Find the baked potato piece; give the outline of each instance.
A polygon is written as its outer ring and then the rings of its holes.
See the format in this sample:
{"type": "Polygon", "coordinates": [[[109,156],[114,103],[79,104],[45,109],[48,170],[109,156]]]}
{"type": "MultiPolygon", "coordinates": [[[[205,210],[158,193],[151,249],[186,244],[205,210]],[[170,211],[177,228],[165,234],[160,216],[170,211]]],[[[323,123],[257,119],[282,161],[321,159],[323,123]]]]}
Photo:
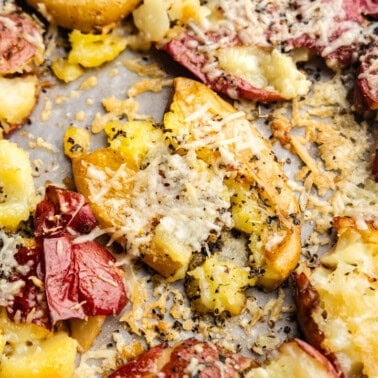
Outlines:
{"type": "Polygon", "coordinates": [[[81,156],[83,154],[88,152],[90,143],[90,133],[85,129],[71,126],[66,129],[64,136],[63,144],[64,150],[64,154],[71,159],[81,156]]]}
{"type": "Polygon", "coordinates": [[[360,58],[360,63],[355,84],[354,93],[354,103],[357,110],[361,112],[369,110],[378,110],[378,71],[377,67],[378,61],[378,41],[375,41],[360,58]]]}
{"type": "Polygon", "coordinates": [[[251,272],[248,267],[242,266],[229,261],[221,261],[217,255],[207,256],[203,263],[192,270],[188,271],[189,281],[187,281],[187,290],[188,296],[196,310],[203,313],[210,312],[216,315],[226,312],[232,315],[237,315],[241,313],[244,308],[246,298],[244,291],[246,287],[255,285],[257,278],[251,276],[251,272]]]}
{"type": "Polygon", "coordinates": [[[37,75],[35,74],[37,66],[43,63],[45,49],[42,36],[43,30],[41,26],[27,14],[19,12],[13,12],[9,14],[1,14],[5,10],[0,10],[0,38],[1,42],[0,47],[0,138],[8,135],[26,121],[32,112],[36,104],[40,87],[37,75]]]}
{"type": "Polygon", "coordinates": [[[337,244],[321,258],[321,265],[314,269],[295,274],[297,314],[302,331],[308,341],[332,360],[344,376],[375,376],[378,363],[378,343],[376,338],[378,295],[378,284],[376,279],[378,271],[378,232],[373,221],[356,220],[344,217],[339,217],[334,219],[334,226],[338,235],[337,244]]]}
{"type": "Polygon", "coordinates": [[[339,373],[327,358],[307,343],[299,339],[295,339],[282,344],[272,357],[265,361],[262,367],[253,368],[246,374],[246,378],[273,378],[280,377],[303,378],[321,377],[328,378],[335,378],[340,377],[339,373]]]}
{"type": "Polygon", "coordinates": [[[13,143],[6,140],[0,140],[0,227],[4,228],[11,231],[15,231],[20,223],[28,219],[32,210],[36,204],[36,199],[34,183],[32,175],[32,170],[28,153],[13,143]]]}
{"type": "Polygon", "coordinates": [[[133,10],[141,0],[74,0],[27,0],[27,3],[45,15],[50,22],[53,22],[62,27],[70,29],[77,29],[84,32],[88,32],[96,30],[100,30],[105,27],[118,22],[133,10]]]}
{"type": "Polygon", "coordinates": [[[106,318],[107,317],[99,315],[97,316],[91,316],[86,319],[69,319],[70,332],[70,336],[77,341],[80,352],[84,352],[88,350],[92,345],[100,332],[103,324],[106,318]]]}
{"type": "Polygon", "coordinates": [[[215,91],[235,99],[244,99],[263,102],[270,102],[290,99],[307,94],[311,84],[306,78],[296,67],[294,62],[290,56],[282,54],[277,49],[267,50],[258,47],[240,46],[234,46],[222,47],[208,55],[191,47],[200,43],[191,33],[185,33],[162,45],[161,49],[167,52],[175,60],[197,76],[202,82],[210,87],[215,91]]]}
{"type": "Polygon", "coordinates": [[[41,378],[51,377],[62,378],[68,378],[72,377],[75,366],[75,359],[77,351],[77,342],[62,331],[53,333],[45,328],[31,323],[15,323],[9,320],[3,310],[0,315],[0,376],[5,377],[24,378],[22,377],[41,378]]]}
{"type": "Polygon", "coordinates": [[[92,209],[99,223],[103,228],[122,227],[124,214],[122,208],[129,205],[129,199],[128,192],[131,191],[131,185],[128,179],[134,175],[135,171],[126,166],[125,162],[115,151],[110,148],[104,148],[95,151],[88,154],[84,154],[79,157],[72,160],[72,166],[75,183],[77,190],[87,198],[92,209]],[[117,172],[121,178],[120,184],[115,188],[108,184],[117,172]]]}
{"type": "Polygon", "coordinates": [[[208,168],[206,163],[196,157],[195,154],[183,156],[171,153],[169,143],[161,130],[150,123],[140,121],[127,123],[111,122],[104,128],[109,137],[110,147],[73,159],[73,172],[78,191],[87,197],[101,225],[109,230],[114,239],[123,243],[130,253],[140,257],[155,270],[171,280],[184,278],[193,250],[199,250],[211,231],[220,232],[224,224],[230,223],[230,218],[226,211],[230,207],[228,191],[221,177],[208,168]]]}
{"type": "Polygon", "coordinates": [[[143,378],[160,376],[181,378],[186,377],[196,377],[203,378],[208,377],[221,378],[241,377],[252,366],[256,366],[255,361],[239,354],[233,354],[223,350],[217,346],[215,344],[190,338],[176,345],[171,347],[166,344],[160,344],[143,353],[131,361],[122,366],[108,377],[115,378],[138,377],[143,378]]]}
{"type": "Polygon", "coordinates": [[[24,75],[26,76],[9,78],[0,76],[0,136],[7,136],[25,122],[31,114],[36,104],[39,93],[39,81],[36,75],[24,75]]]}
{"type": "Polygon", "coordinates": [[[276,288],[287,278],[298,262],[301,247],[300,234],[300,214],[296,197],[289,187],[281,166],[277,161],[270,146],[255,127],[245,118],[245,114],[237,111],[228,103],[223,100],[205,85],[189,79],[181,78],[176,78],[174,82],[175,91],[169,112],[164,115],[164,127],[173,147],[178,151],[195,151],[198,157],[215,169],[221,168],[225,170],[230,178],[256,192],[258,196],[271,210],[274,216],[266,218],[268,234],[265,238],[265,243],[262,248],[255,248],[251,242],[251,254],[250,261],[253,269],[262,273],[257,283],[268,290],[276,288]],[[275,223],[275,227],[270,227],[269,223],[275,223]]]}
{"type": "Polygon", "coordinates": [[[185,377],[192,378],[196,377],[203,378],[208,377],[221,378],[234,378],[242,376],[248,378],[274,378],[281,377],[304,378],[336,378],[340,376],[329,361],[320,353],[308,344],[298,339],[291,340],[285,343],[266,361],[260,367],[257,361],[239,354],[225,351],[214,344],[191,338],[171,347],[166,344],[161,344],[143,353],[111,374],[109,378],[143,377],[161,376],[181,378],[185,377]]]}

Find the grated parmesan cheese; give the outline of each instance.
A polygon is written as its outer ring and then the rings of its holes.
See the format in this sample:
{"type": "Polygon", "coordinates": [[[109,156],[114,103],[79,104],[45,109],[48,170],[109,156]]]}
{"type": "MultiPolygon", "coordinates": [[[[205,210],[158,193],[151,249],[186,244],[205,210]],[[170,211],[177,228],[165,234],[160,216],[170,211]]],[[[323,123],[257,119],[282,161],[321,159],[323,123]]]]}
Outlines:
{"type": "Polygon", "coordinates": [[[7,306],[10,301],[19,293],[24,284],[23,280],[18,280],[11,282],[8,280],[11,275],[16,272],[20,273],[24,275],[29,271],[28,265],[20,266],[15,259],[14,256],[17,251],[17,246],[21,244],[22,239],[20,236],[10,237],[4,231],[0,230],[0,239],[2,245],[0,251],[0,270],[1,274],[0,279],[0,306],[7,306]]]}

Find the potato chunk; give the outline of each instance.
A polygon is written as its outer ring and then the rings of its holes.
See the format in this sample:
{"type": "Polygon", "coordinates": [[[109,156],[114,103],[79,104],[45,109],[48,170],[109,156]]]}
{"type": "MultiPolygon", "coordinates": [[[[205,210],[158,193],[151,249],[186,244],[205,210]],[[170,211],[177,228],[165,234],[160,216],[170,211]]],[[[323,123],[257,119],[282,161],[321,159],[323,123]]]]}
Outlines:
{"type": "Polygon", "coordinates": [[[243,290],[248,286],[253,286],[256,282],[256,278],[250,278],[250,269],[246,267],[242,267],[228,261],[220,261],[216,255],[207,257],[204,263],[187,274],[195,280],[191,283],[191,292],[196,287],[198,288],[197,293],[193,297],[199,298],[193,300],[194,306],[198,312],[212,312],[216,314],[220,314],[225,311],[233,315],[241,314],[246,298],[243,290]]]}
{"type": "Polygon", "coordinates": [[[66,129],[64,137],[64,151],[65,155],[72,159],[80,156],[83,154],[88,152],[90,141],[90,136],[89,132],[85,129],[71,126],[66,129]]]}
{"type": "Polygon", "coordinates": [[[0,77],[0,123],[5,123],[11,125],[20,125],[29,117],[35,105],[38,94],[38,78],[34,75],[27,75],[29,76],[10,78],[0,77]]]}
{"type": "Polygon", "coordinates": [[[221,48],[217,55],[220,67],[229,73],[246,80],[255,87],[277,92],[285,99],[291,99],[306,94],[309,90],[311,83],[302,72],[297,69],[293,60],[287,55],[285,55],[274,49],[270,52],[264,50],[257,47],[239,47],[221,48]]]}
{"type": "Polygon", "coordinates": [[[26,377],[37,378],[48,378],[52,377],[61,378],[71,378],[73,373],[77,347],[76,341],[63,332],[53,333],[42,327],[32,324],[17,324],[10,321],[3,311],[0,317],[0,342],[5,341],[2,353],[0,359],[0,377],[9,378],[7,377],[20,378],[26,377]]]}
{"type": "Polygon", "coordinates": [[[79,64],[84,67],[90,68],[99,66],[106,62],[114,60],[127,46],[127,42],[125,38],[118,37],[114,33],[106,34],[84,34],[75,29],[70,35],[69,38],[72,48],[68,56],[68,63],[73,64],[79,64]]]}
{"type": "Polygon", "coordinates": [[[27,3],[40,11],[44,9],[51,19],[51,21],[62,27],[72,29],[78,29],[84,32],[88,32],[101,29],[119,21],[133,10],[141,0],[51,0],[27,0],[27,3]]]}
{"type": "Polygon", "coordinates": [[[378,231],[372,221],[362,222],[356,222],[351,218],[336,218],[333,223],[338,233],[338,240],[334,248],[321,258],[321,265],[313,270],[304,271],[295,276],[297,285],[296,299],[298,311],[298,320],[307,340],[336,362],[345,376],[375,376],[378,363],[378,344],[376,336],[378,299],[378,285],[377,281],[378,269],[378,231]]]}
{"type": "Polygon", "coordinates": [[[118,153],[127,162],[129,166],[135,169],[139,169],[143,160],[149,152],[160,145],[163,141],[163,135],[161,131],[155,127],[151,122],[145,121],[133,121],[122,123],[118,121],[108,122],[105,128],[105,132],[108,136],[108,142],[110,143],[110,147],[118,153]]]}
{"type": "Polygon", "coordinates": [[[36,203],[34,183],[32,176],[32,170],[28,154],[14,143],[4,140],[0,140],[0,226],[13,231],[16,229],[20,222],[28,219],[30,212],[36,203]]]}
{"type": "MultiPolygon", "coordinates": [[[[205,85],[189,79],[181,78],[176,78],[174,82],[175,91],[169,112],[164,115],[164,126],[173,146],[179,151],[190,151],[194,150],[198,157],[215,169],[223,169],[231,176],[248,188],[252,188],[257,194],[259,199],[268,209],[274,224],[268,226],[263,224],[263,233],[267,231],[267,236],[261,237],[256,233],[251,233],[251,256],[250,260],[253,268],[263,273],[258,280],[258,284],[269,290],[277,287],[287,278],[298,262],[301,244],[300,237],[300,213],[296,197],[287,184],[281,165],[277,162],[270,146],[254,125],[247,121],[245,114],[237,111],[228,103],[223,100],[205,85]],[[264,242],[262,248],[255,248],[256,237],[264,242]]],[[[247,216],[245,211],[236,214],[234,205],[234,217],[238,216],[238,223],[243,222],[242,218],[247,216]]],[[[250,217],[254,213],[251,208],[250,217]]]]}

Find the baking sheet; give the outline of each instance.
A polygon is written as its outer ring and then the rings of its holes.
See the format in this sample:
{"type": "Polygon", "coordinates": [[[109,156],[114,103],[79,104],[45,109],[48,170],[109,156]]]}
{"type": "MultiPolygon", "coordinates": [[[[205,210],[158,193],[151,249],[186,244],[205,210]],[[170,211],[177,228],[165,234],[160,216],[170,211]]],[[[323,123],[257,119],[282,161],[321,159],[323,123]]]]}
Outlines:
{"type": "MultiPolygon", "coordinates": [[[[172,77],[179,75],[189,75],[175,64],[171,62],[167,56],[160,52],[140,53],[127,50],[112,62],[97,69],[88,70],[81,78],[69,84],[63,84],[48,74],[45,79],[52,81],[53,86],[41,92],[37,106],[30,119],[30,123],[12,135],[11,139],[29,151],[31,160],[35,167],[35,183],[41,194],[46,183],[55,183],[61,186],[67,179],[72,178],[70,162],[63,154],[63,137],[66,127],[73,125],[89,129],[96,113],[105,113],[100,100],[113,96],[122,99],[126,99],[128,90],[133,83],[140,81],[141,77],[127,69],[123,63],[126,59],[141,59],[146,63],[156,63],[172,77]],[[80,87],[93,77],[97,78],[99,84],[84,90],[80,87]]],[[[257,308],[264,308],[269,301],[275,302],[279,297],[284,299],[282,319],[268,322],[269,315],[264,322],[259,322],[252,327],[247,337],[241,323],[248,322],[253,310],[248,315],[242,315],[215,326],[232,336],[230,346],[247,354],[251,353],[251,346],[258,342],[259,338],[265,338],[266,344],[271,339],[271,349],[281,341],[295,337],[298,333],[294,318],[291,288],[287,285],[277,291],[268,294],[254,288],[247,291],[250,298],[256,298],[257,308]]],[[[138,113],[151,116],[160,123],[173,89],[168,87],[157,93],[148,92],[137,97],[140,107],[138,113]]],[[[92,350],[101,350],[105,347],[116,348],[113,335],[115,330],[122,335],[125,344],[134,339],[143,339],[130,334],[118,320],[110,317],[105,324],[102,332],[92,350]]],[[[285,165],[285,171],[291,178],[301,165],[297,157],[275,144],[274,148],[280,161],[285,161],[289,157],[291,162],[285,165]]],[[[107,144],[103,133],[91,136],[91,151],[107,144]]],[[[268,138],[271,132],[263,117],[258,125],[263,134],[268,138]]],[[[312,226],[308,225],[304,228],[303,241],[308,235],[312,226]]],[[[188,331],[182,331],[181,336],[186,337],[198,334],[188,331]]],[[[182,283],[175,283],[173,287],[183,293],[182,283]]],[[[141,269],[138,274],[142,277],[152,274],[141,269]]],[[[265,349],[256,355],[264,355],[265,349]]],[[[266,114],[270,113],[268,109],[263,110],[266,114]]],[[[211,336],[217,338],[216,332],[211,336]]],[[[161,341],[157,338],[153,343],[161,341]]],[[[217,336],[222,339],[221,333],[217,336]]],[[[209,317],[210,323],[214,321],[209,317]]],[[[95,365],[100,362],[95,360],[95,365]]],[[[256,347],[255,352],[260,350],[256,347]]]]}

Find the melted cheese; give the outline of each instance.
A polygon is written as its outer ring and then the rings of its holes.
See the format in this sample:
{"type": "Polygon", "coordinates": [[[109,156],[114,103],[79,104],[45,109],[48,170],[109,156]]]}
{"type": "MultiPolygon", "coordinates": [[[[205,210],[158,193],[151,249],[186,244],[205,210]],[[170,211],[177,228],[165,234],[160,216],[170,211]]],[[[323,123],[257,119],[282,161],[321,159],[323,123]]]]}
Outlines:
{"type": "Polygon", "coordinates": [[[313,1],[301,0],[294,2],[287,0],[274,1],[264,0],[253,2],[249,0],[236,1],[228,0],[211,0],[207,5],[212,11],[207,23],[202,27],[192,22],[189,25],[193,34],[199,42],[204,44],[203,48],[209,52],[222,46],[230,46],[240,42],[244,45],[261,46],[269,47],[278,45],[284,42],[291,41],[303,36],[307,36],[315,40],[317,45],[321,50],[324,57],[334,52],[340,47],[344,46],[349,47],[351,44],[365,42],[367,37],[363,35],[360,23],[353,19],[345,12],[342,0],[317,0],[313,1]],[[207,32],[212,32],[221,37],[217,42],[207,37],[207,32]]]}
{"type": "Polygon", "coordinates": [[[0,231],[0,238],[2,241],[2,246],[0,250],[0,269],[1,273],[0,282],[0,306],[7,306],[14,296],[19,293],[20,289],[23,287],[24,283],[22,280],[17,280],[9,283],[9,278],[12,274],[17,273],[26,274],[28,271],[28,266],[20,266],[15,259],[14,256],[17,250],[17,245],[21,244],[21,237],[10,237],[6,235],[3,231],[0,231]]]}
{"type": "MultiPolygon", "coordinates": [[[[220,232],[224,225],[231,226],[231,216],[228,210],[230,206],[229,197],[225,188],[222,175],[216,175],[209,170],[204,163],[200,162],[192,152],[184,156],[172,155],[164,149],[150,158],[146,167],[130,177],[123,164],[115,174],[111,174],[100,192],[92,191],[91,201],[98,203],[102,203],[105,208],[112,208],[121,226],[113,234],[114,239],[122,237],[127,239],[128,249],[135,255],[139,255],[139,247],[150,244],[156,222],[160,223],[170,230],[183,245],[189,247],[193,250],[199,250],[211,231],[220,232]],[[106,194],[119,187],[120,183],[129,182],[132,189],[127,195],[107,196],[106,194]]],[[[89,171],[92,177],[103,182],[102,175],[98,174],[94,166],[89,171]]]]}

